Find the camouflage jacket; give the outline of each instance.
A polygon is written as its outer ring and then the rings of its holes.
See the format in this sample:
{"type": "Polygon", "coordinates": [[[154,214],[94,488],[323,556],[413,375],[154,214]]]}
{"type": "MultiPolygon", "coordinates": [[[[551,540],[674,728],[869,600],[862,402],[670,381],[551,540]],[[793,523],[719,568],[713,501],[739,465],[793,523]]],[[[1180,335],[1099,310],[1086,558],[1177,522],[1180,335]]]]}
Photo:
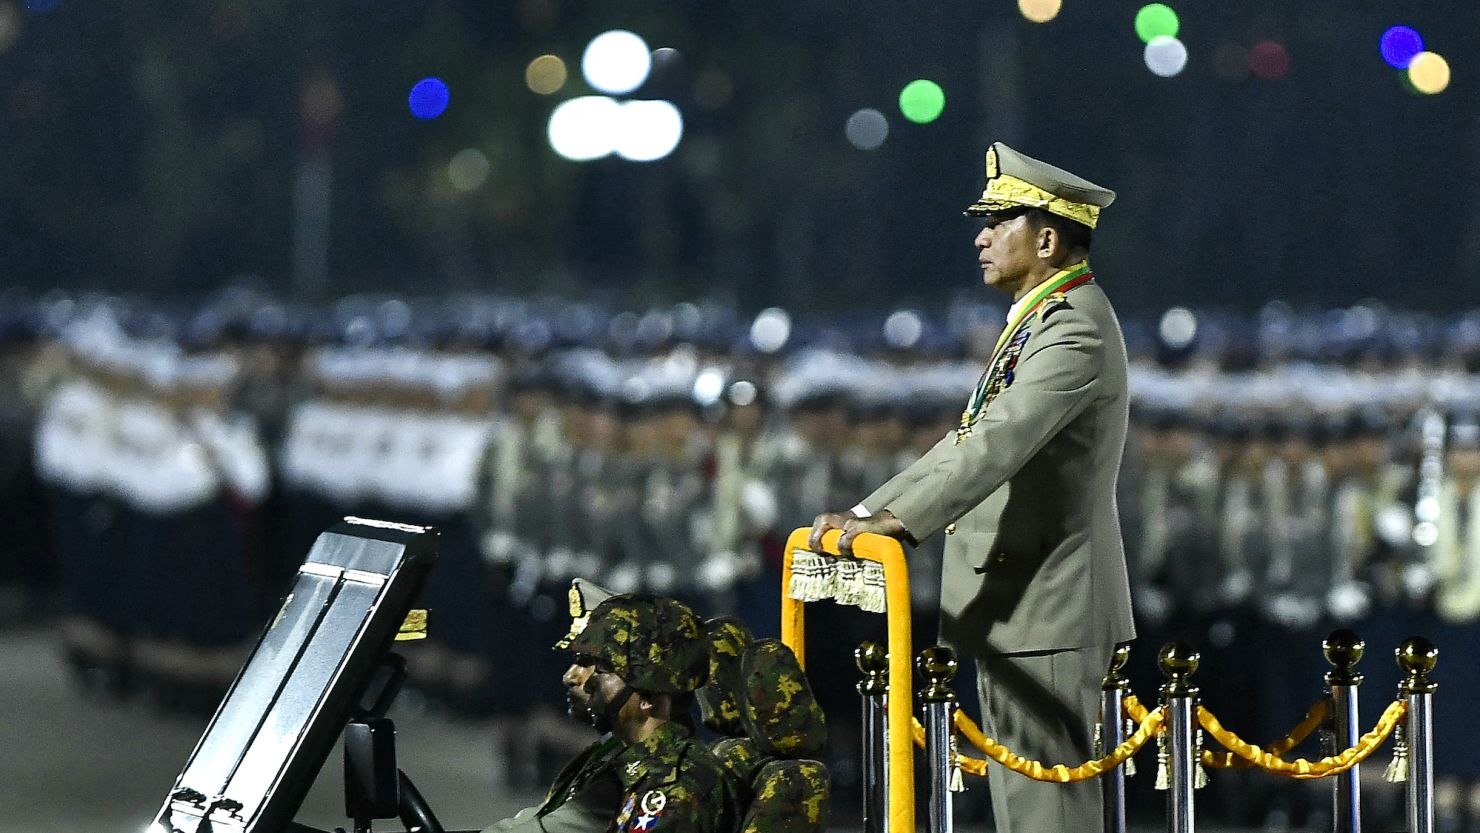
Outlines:
{"type": "Polygon", "coordinates": [[[667,721],[641,742],[632,744],[616,763],[616,769],[625,789],[619,811],[610,828],[610,833],[648,833],[652,831],[681,831],[685,833],[733,833],[738,823],[739,785],[712,754],[683,726],[667,721]]]}
{"type": "Polygon", "coordinates": [[[606,735],[577,756],[562,769],[539,808],[538,815],[543,816],[569,802],[578,803],[591,812],[611,818],[621,806],[623,785],[619,779],[614,765],[628,749],[620,739],[606,735]]]}

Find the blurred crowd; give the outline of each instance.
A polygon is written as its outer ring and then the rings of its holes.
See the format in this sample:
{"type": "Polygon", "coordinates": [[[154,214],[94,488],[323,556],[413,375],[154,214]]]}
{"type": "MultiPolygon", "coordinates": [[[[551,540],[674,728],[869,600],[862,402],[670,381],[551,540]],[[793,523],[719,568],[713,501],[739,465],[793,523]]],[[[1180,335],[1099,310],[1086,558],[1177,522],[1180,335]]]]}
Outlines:
{"type": "MultiPolygon", "coordinates": [[[[681,304],[636,312],[534,299],[353,297],[327,306],[295,306],[243,290],[194,304],[93,297],[10,298],[0,305],[3,554],[0,558],[0,614],[12,620],[56,613],[69,663],[88,690],[143,698],[164,709],[212,709],[320,531],[345,514],[438,526],[441,558],[425,591],[431,638],[407,651],[419,697],[455,713],[494,717],[520,728],[560,703],[560,658],[547,649],[564,631],[568,580],[580,575],[618,591],[647,590],[680,597],[708,615],[739,614],[761,635],[777,632],[781,554],[786,535],[821,511],[847,508],[953,428],[1002,324],[1006,306],[955,304],[948,309],[808,318],[772,308],[751,317],[724,303],[681,304]]],[[[1174,309],[1153,319],[1123,321],[1132,358],[1132,427],[1118,495],[1140,630],[1130,678],[1144,701],[1154,697],[1156,648],[1174,638],[1202,649],[1204,702],[1256,742],[1282,735],[1321,693],[1321,639],[1334,627],[1352,627],[1368,641],[1366,703],[1380,710],[1398,682],[1389,651],[1408,635],[1424,634],[1443,649],[1437,678],[1457,694],[1480,677],[1467,663],[1480,607],[1480,314],[1418,315],[1369,306],[1309,312],[1274,304],[1251,316],[1174,309]]],[[[815,687],[836,726],[857,726],[851,646],[882,631],[882,620],[822,606],[807,630],[836,649],[809,654],[815,687]]],[[[1440,799],[1480,820],[1480,737],[1439,696],[1440,799]]],[[[910,554],[918,643],[932,634],[940,542],[927,542],[910,554]]],[[[835,731],[841,795],[857,768],[847,732],[835,731]]],[[[1281,792],[1290,813],[1319,812],[1319,804],[1281,792]]],[[[1231,820],[1249,804],[1225,801],[1231,820]]]]}

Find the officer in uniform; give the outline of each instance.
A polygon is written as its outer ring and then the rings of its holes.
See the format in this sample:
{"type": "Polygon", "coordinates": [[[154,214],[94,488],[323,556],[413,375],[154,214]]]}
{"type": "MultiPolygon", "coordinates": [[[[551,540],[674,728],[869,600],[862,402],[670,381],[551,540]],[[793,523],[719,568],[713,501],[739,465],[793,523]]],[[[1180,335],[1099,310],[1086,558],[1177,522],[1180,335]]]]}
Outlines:
{"type": "Polygon", "coordinates": [[[619,595],[602,601],[562,644],[576,656],[563,678],[575,711],[586,711],[604,737],[580,755],[561,773],[545,801],[487,829],[491,833],[577,831],[730,831],[736,823],[739,787],[714,756],[693,736],[689,715],[694,692],[704,684],[709,670],[708,646],[696,616],[686,605],[671,599],[645,595],[619,595]]]}
{"type": "MultiPolygon", "coordinates": [[[[1119,323],[1087,264],[1092,230],[1114,193],[996,142],[986,153],[987,190],[966,212],[985,219],[975,242],[986,283],[1012,293],[1015,302],[997,347],[955,431],[848,513],[824,513],[813,521],[813,546],[827,529],[843,529],[842,548],[864,531],[918,542],[948,532],[942,586],[942,638],[976,658],[986,732],[1029,759],[1073,763],[1092,757],[1091,727],[1096,718],[1099,686],[1115,644],[1134,637],[1126,563],[1115,502],[1116,483],[1128,422],[1127,356],[1119,323]]],[[[1102,829],[1100,785],[1094,778],[1076,785],[1041,784],[992,769],[990,784],[999,831],[1086,831],[1102,829]]]]}

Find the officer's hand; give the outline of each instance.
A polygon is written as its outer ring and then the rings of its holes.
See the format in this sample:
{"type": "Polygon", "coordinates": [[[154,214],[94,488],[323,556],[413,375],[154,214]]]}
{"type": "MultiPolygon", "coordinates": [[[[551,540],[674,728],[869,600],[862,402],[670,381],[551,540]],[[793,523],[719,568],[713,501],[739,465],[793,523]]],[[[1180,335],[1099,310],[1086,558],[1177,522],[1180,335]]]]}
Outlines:
{"type": "Polygon", "coordinates": [[[847,519],[843,527],[843,532],[838,543],[839,552],[851,556],[853,540],[861,533],[872,533],[897,538],[904,536],[905,530],[904,524],[886,509],[864,518],[852,517],[847,519]]]}
{"type": "Polygon", "coordinates": [[[825,532],[834,529],[843,529],[846,523],[855,516],[850,513],[827,512],[817,516],[814,520],[808,542],[809,550],[820,552],[822,548],[822,538],[825,532]]]}

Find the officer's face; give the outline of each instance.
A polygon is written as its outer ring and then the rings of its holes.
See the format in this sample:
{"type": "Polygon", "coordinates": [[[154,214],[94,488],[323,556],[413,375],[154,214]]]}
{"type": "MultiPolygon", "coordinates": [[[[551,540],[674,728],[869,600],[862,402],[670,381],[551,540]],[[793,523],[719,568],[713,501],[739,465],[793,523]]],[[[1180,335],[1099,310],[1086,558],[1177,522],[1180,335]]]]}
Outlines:
{"type": "Polygon", "coordinates": [[[984,283],[1016,295],[1028,278],[1037,258],[1040,230],[1035,228],[1026,215],[1021,214],[1006,220],[988,215],[974,240],[982,270],[984,283]]]}

